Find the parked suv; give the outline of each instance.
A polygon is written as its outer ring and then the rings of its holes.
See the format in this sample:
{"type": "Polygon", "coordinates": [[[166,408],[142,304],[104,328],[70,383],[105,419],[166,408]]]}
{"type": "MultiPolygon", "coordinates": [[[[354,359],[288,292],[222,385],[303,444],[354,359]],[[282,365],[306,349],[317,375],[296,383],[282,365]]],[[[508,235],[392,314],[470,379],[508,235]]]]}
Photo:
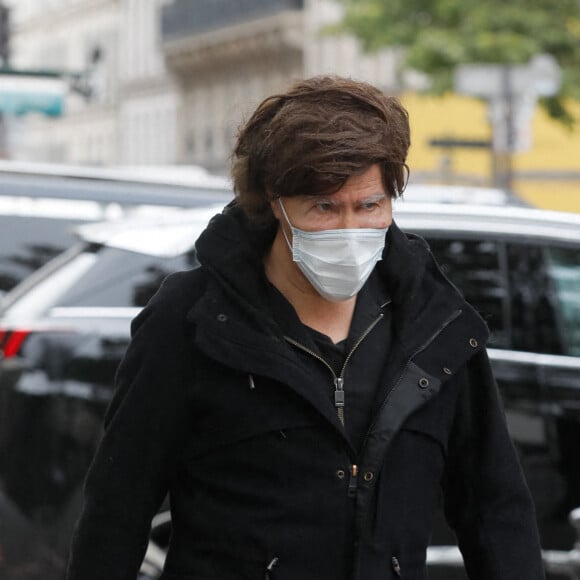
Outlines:
{"type": "MultiPolygon", "coordinates": [[[[80,506],[82,481],[100,437],[102,416],[112,393],[114,373],[129,341],[129,323],[171,270],[196,267],[194,241],[215,209],[182,211],[178,217],[86,226],[81,231],[82,243],[54,260],[8,295],[4,311],[0,313],[0,492],[0,577],[30,580],[62,580],[70,534],[80,506]]],[[[494,206],[398,201],[393,214],[401,227],[427,238],[443,270],[485,317],[492,331],[489,352],[502,393],[509,426],[535,500],[543,547],[547,550],[571,550],[575,533],[567,521],[569,511],[580,505],[580,465],[577,452],[580,428],[580,215],[562,214],[502,204],[494,206]]],[[[154,535],[142,573],[153,579],[161,564],[169,526],[167,515],[162,513],[154,520],[154,535]]],[[[435,545],[453,545],[453,535],[441,525],[434,536],[430,559],[433,564],[442,553],[435,545]]],[[[466,578],[460,568],[440,572],[433,567],[430,578],[466,578]]]]}
{"type": "Polygon", "coordinates": [[[158,214],[184,207],[191,207],[231,198],[231,188],[224,178],[211,175],[200,167],[96,168],[0,161],[0,296],[49,260],[74,244],[73,227],[79,224],[119,218],[129,215],[158,214]]]}

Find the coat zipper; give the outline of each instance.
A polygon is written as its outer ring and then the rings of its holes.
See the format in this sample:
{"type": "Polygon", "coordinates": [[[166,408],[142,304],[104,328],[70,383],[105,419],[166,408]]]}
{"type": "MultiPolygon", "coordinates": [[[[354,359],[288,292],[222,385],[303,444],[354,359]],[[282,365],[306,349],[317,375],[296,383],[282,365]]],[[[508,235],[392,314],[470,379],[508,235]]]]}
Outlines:
{"type": "MultiPolygon", "coordinates": [[[[338,377],[328,362],[315,352],[288,336],[284,336],[285,340],[294,346],[312,356],[321,362],[328,368],[332,375],[335,389],[334,394],[334,404],[337,411],[338,418],[343,426],[345,425],[344,414],[345,399],[344,386],[344,375],[349,361],[354,353],[363,341],[384,316],[381,312],[380,314],[359,337],[345,359],[338,377]]],[[[386,302],[383,307],[390,303],[386,302]]]]}
{"type": "Polygon", "coordinates": [[[355,464],[351,465],[349,480],[347,493],[348,497],[353,498],[356,496],[357,485],[358,477],[358,466],[355,464]]]}

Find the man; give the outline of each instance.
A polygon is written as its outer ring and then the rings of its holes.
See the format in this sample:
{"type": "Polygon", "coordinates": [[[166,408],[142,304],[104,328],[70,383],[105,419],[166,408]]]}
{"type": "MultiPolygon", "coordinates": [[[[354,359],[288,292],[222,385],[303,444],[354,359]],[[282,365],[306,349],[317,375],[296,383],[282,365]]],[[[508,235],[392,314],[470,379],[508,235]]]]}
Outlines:
{"type": "Polygon", "coordinates": [[[541,580],[543,573],[533,508],[507,430],[485,350],[488,328],[439,270],[423,240],[403,234],[392,220],[392,201],[404,188],[409,135],[407,114],[398,101],[365,84],[335,77],[318,77],[297,83],[285,93],[265,99],[239,134],[232,171],[237,200],[212,220],[196,245],[201,268],[171,276],[133,324],[133,340],[118,374],[118,390],[107,414],[105,435],[87,480],[85,507],[75,535],[68,580],[134,580],[146,549],[150,521],[167,493],[171,501],[172,533],[163,580],[347,580],[424,579],[426,553],[435,514],[441,501],[460,542],[470,580],[541,580]]]}

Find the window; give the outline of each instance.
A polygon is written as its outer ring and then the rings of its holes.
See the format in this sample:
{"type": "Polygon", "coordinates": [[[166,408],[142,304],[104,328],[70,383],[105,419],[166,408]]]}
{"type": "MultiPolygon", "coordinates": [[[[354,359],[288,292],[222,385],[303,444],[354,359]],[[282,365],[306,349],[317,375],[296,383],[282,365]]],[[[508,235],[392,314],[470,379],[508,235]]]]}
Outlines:
{"type": "Polygon", "coordinates": [[[451,240],[431,238],[429,244],[443,272],[460,290],[468,302],[473,305],[489,326],[491,333],[489,345],[495,348],[510,348],[510,335],[509,328],[506,324],[506,312],[509,308],[507,286],[502,267],[503,244],[492,240],[463,240],[459,239],[451,240]]]}
{"type": "Polygon", "coordinates": [[[70,286],[55,302],[52,306],[63,307],[143,307],[157,290],[166,276],[175,271],[195,267],[197,263],[194,252],[172,258],[162,258],[108,247],[92,248],[96,253],[97,259],[92,267],[70,286]]]}
{"type": "Polygon", "coordinates": [[[483,317],[491,331],[489,347],[535,353],[580,356],[580,248],[548,246],[490,240],[449,240],[432,237],[429,242],[442,270],[483,317]]]}
{"type": "Polygon", "coordinates": [[[557,313],[558,309],[555,299],[552,284],[546,268],[544,248],[524,243],[520,244],[512,243],[507,246],[507,257],[509,272],[510,306],[509,318],[512,329],[512,348],[516,350],[549,354],[563,354],[561,335],[557,313]]]}
{"type": "Polygon", "coordinates": [[[50,218],[35,216],[0,215],[0,293],[11,289],[34,271],[72,245],[75,240],[73,236],[73,227],[83,220],[72,218],[50,218]]]}
{"type": "Polygon", "coordinates": [[[572,356],[580,356],[580,248],[546,248],[547,272],[555,294],[554,301],[558,308],[558,320],[560,324],[563,350],[564,354],[572,356]]]}

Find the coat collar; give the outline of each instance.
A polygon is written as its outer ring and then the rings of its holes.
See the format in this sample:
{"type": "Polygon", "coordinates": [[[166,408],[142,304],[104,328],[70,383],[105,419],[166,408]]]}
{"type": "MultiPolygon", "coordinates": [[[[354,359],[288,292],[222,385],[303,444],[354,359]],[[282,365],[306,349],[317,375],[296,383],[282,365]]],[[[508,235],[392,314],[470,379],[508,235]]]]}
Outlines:
{"type": "MultiPolygon", "coordinates": [[[[198,259],[227,297],[237,304],[246,317],[268,334],[280,334],[272,318],[272,311],[268,312],[268,282],[265,276],[262,261],[276,234],[276,224],[258,225],[249,220],[243,211],[234,201],[227,206],[222,213],[215,216],[196,243],[198,259]]],[[[460,294],[441,272],[424,240],[417,236],[404,234],[394,221],[388,231],[382,259],[377,265],[377,270],[393,303],[398,337],[409,345],[417,339],[418,325],[429,333],[429,320],[436,320],[457,309],[469,308],[460,294]]]]}
{"type": "MultiPolygon", "coordinates": [[[[305,372],[295,351],[284,339],[284,330],[278,322],[276,313],[269,305],[267,281],[261,260],[275,237],[276,225],[255,226],[234,202],[213,219],[196,244],[198,257],[209,278],[206,293],[187,316],[196,326],[196,344],[209,356],[240,371],[262,375],[286,384],[314,406],[338,430],[343,432],[333,407],[315,386],[317,381],[328,380],[327,370],[322,367],[317,377],[305,372]]],[[[396,345],[391,356],[398,363],[389,372],[389,379],[385,383],[391,383],[413,357],[419,354],[434,368],[429,370],[435,375],[443,368],[434,357],[425,356],[425,350],[432,351],[430,341],[435,343],[435,351],[449,354],[455,343],[449,341],[448,335],[459,336],[465,341],[475,334],[482,346],[487,338],[487,326],[440,271],[425,241],[418,237],[406,235],[393,222],[387,235],[383,258],[377,265],[376,272],[392,301],[393,329],[396,345]],[[451,323],[455,332],[441,332],[451,323]]],[[[467,346],[457,358],[466,359],[474,353],[467,346]]],[[[385,384],[385,393],[391,387],[385,384]]]]}
{"type": "Polygon", "coordinates": [[[487,328],[484,322],[466,302],[455,286],[443,275],[426,242],[418,236],[403,233],[394,221],[389,230],[382,261],[377,264],[377,270],[382,277],[392,299],[392,306],[396,336],[409,353],[427,342],[435,331],[457,312],[469,312],[470,323],[478,328],[478,334],[486,334],[487,328]]]}
{"type": "MultiPolygon", "coordinates": [[[[209,275],[211,288],[198,305],[198,314],[191,313],[190,319],[209,324],[214,320],[208,316],[215,308],[228,310],[213,315],[224,314],[237,325],[239,331],[255,338],[261,334],[268,340],[283,341],[284,330],[278,322],[276,309],[272,307],[262,260],[276,235],[276,224],[258,225],[250,221],[235,201],[212,219],[196,244],[198,259],[209,275]],[[218,303],[218,295],[222,297],[218,303]]],[[[392,302],[394,333],[404,352],[410,356],[428,340],[438,328],[457,312],[462,312],[481,342],[486,342],[488,333],[485,323],[443,274],[434,259],[426,242],[420,237],[403,233],[393,221],[387,234],[382,260],[377,263],[376,272],[392,302]]]]}

